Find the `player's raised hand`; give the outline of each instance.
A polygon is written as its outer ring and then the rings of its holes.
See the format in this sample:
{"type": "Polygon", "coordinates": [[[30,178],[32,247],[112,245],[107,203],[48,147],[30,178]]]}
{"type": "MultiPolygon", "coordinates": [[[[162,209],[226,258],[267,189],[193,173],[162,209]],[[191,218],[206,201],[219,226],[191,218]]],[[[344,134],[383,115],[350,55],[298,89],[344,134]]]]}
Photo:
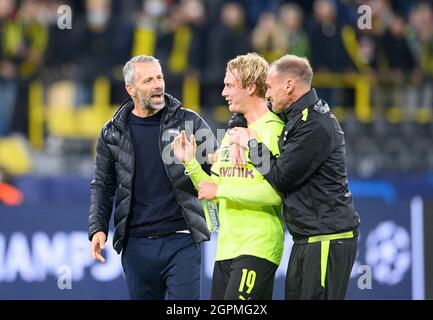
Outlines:
{"type": "Polygon", "coordinates": [[[191,161],[195,155],[196,150],[197,148],[197,144],[195,138],[193,134],[191,134],[189,142],[187,138],[184,129],[179,135],[174,138],[174,140],[171,145],[173,152],[177,159],[183,163],[186,163],[191,161]]]}
{"type": "Polygon", "coordinates": [[[230,145],[235,144],[237,144],[244,148],[247,148],[249,140],[254,138],[257,139],[257,133],[254,129],[248,128],[235,127],[235,128],[229,130],[229,139],[230,145]]]}

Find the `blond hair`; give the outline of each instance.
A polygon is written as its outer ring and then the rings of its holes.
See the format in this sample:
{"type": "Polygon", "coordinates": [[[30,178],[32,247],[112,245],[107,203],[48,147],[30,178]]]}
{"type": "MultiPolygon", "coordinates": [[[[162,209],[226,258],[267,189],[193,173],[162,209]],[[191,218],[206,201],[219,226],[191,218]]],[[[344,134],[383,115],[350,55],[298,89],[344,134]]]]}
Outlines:
{"type": "Polygon", "coordinates": [[[239,76],[239,80],[243,88],[245,88],[254,84],[256,85],[256,95],[261,98],[265,98],[266,90],[267,92],[266,79],[269,68],[267,61],[262,57],[256,53],[249,53],[244,55],[240,55],[233,59],[228,62],[227,66],[227,70],[232,71],[235,69],[238,71],[239,76]]]}
{"type": "Polygon", "coordinates": [[[271,63],[270,67],[276,70],[279,74],[283,74],[293,76],[297,78],[306,84],[311,87],[311,84],[313,76],[313,71],[309,62],[307,58],[294,55],[286,55],[271,63]]]}

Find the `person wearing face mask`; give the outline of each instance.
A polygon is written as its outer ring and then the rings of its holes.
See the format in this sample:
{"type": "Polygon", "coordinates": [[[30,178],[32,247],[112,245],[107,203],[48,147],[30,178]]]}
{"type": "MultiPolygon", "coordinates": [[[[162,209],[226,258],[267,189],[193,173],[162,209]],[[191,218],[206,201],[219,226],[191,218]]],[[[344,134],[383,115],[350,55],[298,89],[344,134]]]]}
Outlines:
{"type": "MultiPolygon", "coordinates": [[[[131,97],[118,110],[111,121],[104,126],[97,141],[95,175],[91,185],[91,199],[89,217],[89,235],[93,259],[106,262],[101,253],[105,246],[114,199],[115,204],[113,246],[117,253],[122,253],[122,263],[131,299],[178,299],[182,300],[199,299],[200,295],[201,260],[200,243],[210,238],[202,207],[190,178],[184,175],[184,167],[170,157],[170,138],[182,129],[201,137],[199,146],[212,153],[216,147],[216,140],[208,126],[196,113],[184,108],[178,100],[165,92],[165,82],[159,61],[151,56],[136,56],[126,63],[123,70],[126,90],[131,97]]],[[[209,172],[209,164],[199,157],[200,164],[205,171],[209,172]]]]}
{"type": "Polygon", "coordinates": [[[143,9],[143,11],[147,13],[150,16],[156,19],[160,18],[161,17],[166,13],[167,9],[167,5],[164,1],[158,0],[144,0],[142,5],[143,9]]]}
{"type": "Polygon", "coordinates": [[[261,154],[268,152],[268,148],[257,140],[257,134],[254,130],[237,127],[236,122],[242,122],[242,116],[236,115],[232,121],[232,128],[231,142],[249,150],[251,161],[273,187],[282,194],[284,208],[283,213],[286,225],[293,238],[294,242],[287,270],[285,292],[286,299],[344,299],[357,250],[357,237],[360,220],[354,205],[352,195],[348,187],[347,171],[345,161],[345,143],[344,134],[336,118],[330,111],[328,104],[317,96],[315,89],[311,88],[313,72],[307,59],[292,55],[286,55],[272,63],[266,80],[267,88],[266,97],[272,102],[272,109],[286,123],[279,140],[280,155],[271,157],[267,163],[263,163],[261,154]]]}

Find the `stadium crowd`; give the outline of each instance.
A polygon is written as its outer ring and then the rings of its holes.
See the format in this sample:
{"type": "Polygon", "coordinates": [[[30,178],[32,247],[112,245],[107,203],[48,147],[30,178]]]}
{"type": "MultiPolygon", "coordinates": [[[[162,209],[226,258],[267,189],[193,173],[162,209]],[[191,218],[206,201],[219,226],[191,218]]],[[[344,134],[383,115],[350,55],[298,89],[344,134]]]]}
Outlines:
{"type": "Polygon", "coordinates": [[[91,103],[95,80],[102,76],[110,80],[110,104],[117,105],[127,98],[121,72],[122,65],[132,56],[143,54],[156,56],[163,66],[169,93],[179,97],[185,96],[185,79],[196,79],[199,84],[199,104],[204,112],[225,104],[221,95],[226,62],[238,55],[256,51],[271,62],[285,54],[293,54],[308,57],[316,74],[335,74],[342,79],[347,75],[362,75],[375,82],[371,87],[371,102],[375,121],[365,124],[351,116],[355,102],[354,89],[349,87],[333,88],[332,82],[317,86],[321,96],[333,106],[342,106],[348,116],[342,120],[343,127],[356,150],[349,150],[349,167],[363,167],[362,160],[368,158],[368,166],[374,163],[380,167],[384,165],[396,169],[424,169],[433,167],[433,154],[426,145],[433,132],[432,118],[433,94],[433,1],[347,0],[288,1],[280,0],[132,0],[128,1],[112,0],[61,1],[55,0],[1,0],[0,8],[0,137],[16,132],[28,135],[28,114],[29,86],[35,79],[43,83],[48,101],[50,87],[61,81],[68,81],[74,85],[73,105],[75,109],[91,103]],[[65,4],[72,8],[71,28],[60,29],[58,23],[64,11],[58,9],[65,4]],[[371,28],[360,28],[364,12],[357,9],[366,4],[371,10],[371,28]],[[404,141],[412,141],[414,135],[421,136],[417,143],[404,146],[404,141]],[[417,159],[408,159],[417,150],[421,152],[417,159]]]}

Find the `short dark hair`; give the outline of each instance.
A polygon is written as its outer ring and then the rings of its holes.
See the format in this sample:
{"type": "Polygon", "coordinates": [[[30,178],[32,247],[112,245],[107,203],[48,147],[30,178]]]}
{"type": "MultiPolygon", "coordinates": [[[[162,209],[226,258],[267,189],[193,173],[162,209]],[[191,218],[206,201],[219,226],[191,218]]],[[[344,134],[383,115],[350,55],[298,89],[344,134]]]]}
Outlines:
{"type": "Polygon", "coordinates": [[[294,76],[306,84],[311,87],[311,84],[313,76],[313,71],[311,66],[307,58],[294,55],[286,55],[271,63],[270,68],[275,69],[278,73],[290,75],[294,76]]]}

